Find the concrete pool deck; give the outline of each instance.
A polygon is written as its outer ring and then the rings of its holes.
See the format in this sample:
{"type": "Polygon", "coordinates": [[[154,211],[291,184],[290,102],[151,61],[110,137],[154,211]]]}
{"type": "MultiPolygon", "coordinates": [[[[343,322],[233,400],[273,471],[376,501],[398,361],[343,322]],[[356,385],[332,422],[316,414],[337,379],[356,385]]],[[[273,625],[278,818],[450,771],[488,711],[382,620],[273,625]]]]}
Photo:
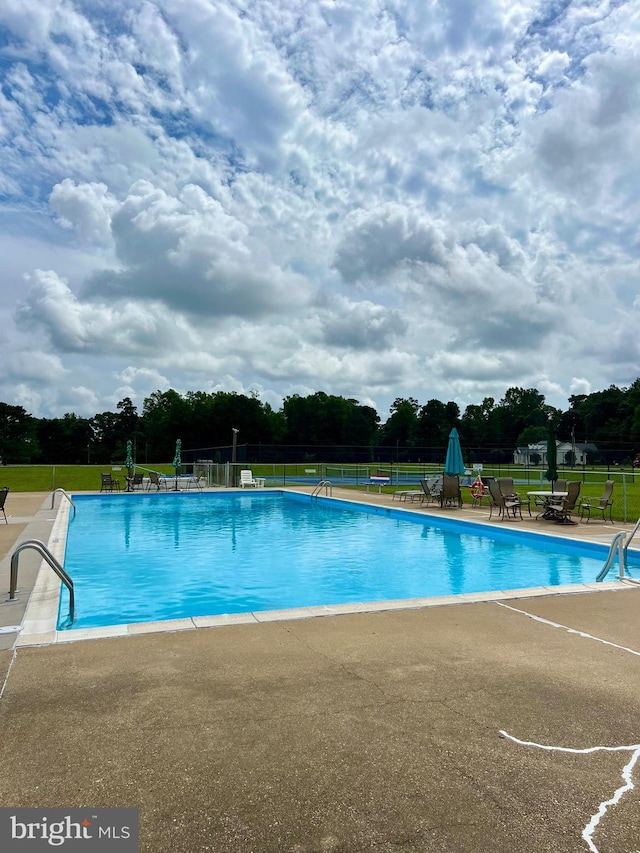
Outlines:
{"type": "MultiPolygon", "coordinates": [[[[602,853],[633,853],[640,850],[640,588],[616,583],[603,590],[433,607],[248,624],[25,647],[16,646],[17,628],[24,613],[24,601],[0,605],[0,671],[4,685],[0,708],[0,795],[3,806],[131,806],[140,808],[141,851],[341,853],[360,851],[441,851],[453,853],[598,850],[602,853]],[[619,803],[606,805],[619,791],[619,803]]],[[[8,556],[25,536],[46,540],[54,520],[48,496],[11,494],[6,507],[10,523],[0,527],[3,578],[8,585],[8,556]]],[[[553,527],[552,533],[609,542],[615,532],[632,526],[593,522],[569,529],[553,527]]],[[[41,560],[26,550],[20,559],[20,585],[25,595],[41,560]]],[[[485,522],[489,511],[466,509],[445,514],[485,522]]],[[[387,495],[365,494],[356,499],[399,508],[387,495]]],[[[516,526],[538,531],[544,523],[526,520],[516,526]]],[[[354,499],[354,492],[334,489],[334,496],[354,499]]]]}

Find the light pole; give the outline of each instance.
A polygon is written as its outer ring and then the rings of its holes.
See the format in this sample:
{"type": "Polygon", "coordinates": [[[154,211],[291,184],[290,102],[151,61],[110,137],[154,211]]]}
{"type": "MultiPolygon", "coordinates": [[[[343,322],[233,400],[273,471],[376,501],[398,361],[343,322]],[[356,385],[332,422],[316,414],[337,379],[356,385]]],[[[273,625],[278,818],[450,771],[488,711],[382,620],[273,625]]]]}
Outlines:
{"type": "Polygon", "coordinates": [[[236,484],[236,462],[237,440],[237,435],[239,431],[237,428],[232,428],[232,485],[235,486],[236,484]]]}

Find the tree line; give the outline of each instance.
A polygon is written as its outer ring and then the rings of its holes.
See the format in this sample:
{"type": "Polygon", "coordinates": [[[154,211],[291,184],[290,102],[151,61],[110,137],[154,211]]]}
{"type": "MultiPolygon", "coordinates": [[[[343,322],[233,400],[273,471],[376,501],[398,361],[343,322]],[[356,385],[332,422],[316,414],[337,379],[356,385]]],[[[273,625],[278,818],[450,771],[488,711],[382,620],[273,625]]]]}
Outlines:
{"type": "Polygon", "coordinates": [[[395,399],[383,424],[376,410],[353,399],[317,392],[307,396],[289,395],[278,412],[257,397],[227,392],[189,392],[183,395],[174,390],[156,391],[146,398],[141,413],[127,396],[117,404],[116,412],[103,412],[87,418],[68,413],[58,418],[35,418],[22,407],[0,402],[0,456],[4,464],[103,464],[125,461],[127,440],[133,442],[137,464],[165,462],[173,458],[176,439],[180,437],[184,450],[230,447],[235,429],[242,444],[266,446],[328,446],[344,449],[344,461],[350,461],[349,447],[387,449],[389,459],[418,461],[445,448],[452,426],[457,428],[471,461],[509,461],[515,448],[544,440],[551,421],[559,439],[595,444],[602,458],[589,461],[630,462],[640,450],[640,378],[627,388],[611,386],[606,390],[570,397],[566,412],[546,404],[544,395],[535,389],[509,388],[501,400],[488,397],[462,411],[456,403],[432,399],[421,405],[414,397],[395,399]]]}

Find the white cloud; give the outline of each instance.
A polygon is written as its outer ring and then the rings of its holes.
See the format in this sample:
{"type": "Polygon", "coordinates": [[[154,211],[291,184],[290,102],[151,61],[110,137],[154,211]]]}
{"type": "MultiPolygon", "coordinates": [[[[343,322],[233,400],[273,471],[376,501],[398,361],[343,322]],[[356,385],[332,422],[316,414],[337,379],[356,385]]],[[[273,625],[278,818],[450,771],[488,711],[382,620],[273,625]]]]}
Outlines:
{"type": "Polygon", "coordinates": [[[52,210],[56,213],[58,223],[64,228],[75,228],[79,238],[84,242],[102,244],[111,242],[110,217],[117,207],[117,201],[109,192],[107,187],[104,183],[75,184],[71,179],[65,179],[53,188],[49,201],[52,210]]]}
{"type": "Polygon", "coordinates": [[[567,5],[559,15],[532,0],[411,4],[378,0],[292,4],[285,0],[240,6],[231,0],[113,0],[106,16],[100,5],[8,0],[0,5],[3,73],[0,108],[3,333],[14,354],[32,353],[23,370],[13,355],[0,372],[0,390],[7,401],[25,401],[39,414],[108,409],[121,394],[141,401],[156,388],[259,391],[274,406],[287,394],[325,390],[377,405],[383,415],[397,396],[454,399],[463,407],[514,386],[537,387],[561,408],[570,394],[633,381],[640,370],[640,346],[636,345],[640,195],[637,162],[640,91],[637,52],[640,16],[633,4],[567,5]]]}
{"type": "Polygon", "coordinates": [[[576,377],[572,377],[569,388],[571,395],[578,395],[583,394],[588,395],[592,393],[591,383],[586,378],[576,377]]]}

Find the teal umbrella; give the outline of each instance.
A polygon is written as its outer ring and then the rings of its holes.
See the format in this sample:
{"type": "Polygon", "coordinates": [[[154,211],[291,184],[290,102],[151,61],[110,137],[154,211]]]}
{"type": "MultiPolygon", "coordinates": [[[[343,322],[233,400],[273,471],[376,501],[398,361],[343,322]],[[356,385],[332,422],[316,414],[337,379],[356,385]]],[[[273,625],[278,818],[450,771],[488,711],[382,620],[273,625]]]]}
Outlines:
{"type": "Polygon", "coordinates": [[[544,475],[546,479],[552,483],[552,491],[553,489],[553,483],[558,479],[557,464],[557,448],[555,430],[552,422],[550,418],[548,425],[547,446],[547,469],[544,475]]]}
{"type": "Polygon", "coordinates": [[[448,446],[446,455],[444,472],[446,475],[457,476],[464,473],[466,469],[463,459],[458,432],[454,426],[449,435],[448,446]]]}

